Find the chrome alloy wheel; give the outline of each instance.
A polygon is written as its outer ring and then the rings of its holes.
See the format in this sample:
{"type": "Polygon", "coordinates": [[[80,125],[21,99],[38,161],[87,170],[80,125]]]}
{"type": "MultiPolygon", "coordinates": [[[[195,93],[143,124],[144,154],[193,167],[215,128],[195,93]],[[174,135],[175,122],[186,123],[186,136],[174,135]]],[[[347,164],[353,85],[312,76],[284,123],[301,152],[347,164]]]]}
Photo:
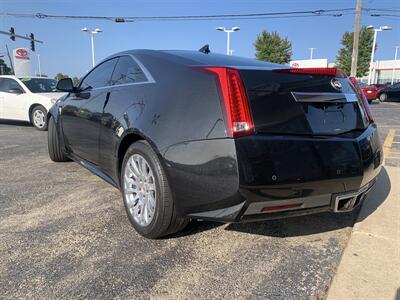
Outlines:
{"type": "Polygon", "coordinates": [[[42,110],[36,109],[33,114],[33,122],[35,126],[39,128],[43,128],[44,127],[46,123],[45,119],[46,117],[42,110]]]}
{"type": "Polygon", "coordinates": [[[138,154],[133,154],[128,160],[125,168],[124,177],[124,195],[128,210],[130,214],[138,225],[145,227],[150,224],[154,217],[156,205],[156,196],[155,178],[151,169],[148,163],[144,157],[138,154]]]}

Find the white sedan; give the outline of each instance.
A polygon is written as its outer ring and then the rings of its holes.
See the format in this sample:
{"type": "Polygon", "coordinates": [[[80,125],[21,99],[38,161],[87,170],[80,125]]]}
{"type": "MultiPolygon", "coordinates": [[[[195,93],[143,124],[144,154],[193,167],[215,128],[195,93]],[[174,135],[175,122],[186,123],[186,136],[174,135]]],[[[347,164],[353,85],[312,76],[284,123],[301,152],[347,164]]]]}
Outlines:
{"type": "Polygon", "coordinates": [[[31,122],[38,130],[47,130],[47,113],[52,105],[61,97],[66,94],[64,93],[56,92],[56,88],[57,81],[53,79],[41,77],[17,77],[9,75],[2,75],[0,78],[0,119],[18,120],[31,122]]]}

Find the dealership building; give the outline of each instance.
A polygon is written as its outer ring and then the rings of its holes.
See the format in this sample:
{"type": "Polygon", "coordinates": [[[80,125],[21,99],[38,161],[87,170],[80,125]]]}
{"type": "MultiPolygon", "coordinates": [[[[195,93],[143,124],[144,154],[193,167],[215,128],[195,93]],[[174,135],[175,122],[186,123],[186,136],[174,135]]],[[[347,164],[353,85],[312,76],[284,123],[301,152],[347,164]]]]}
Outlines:
{"type": "MultiPolygon", "coordinates": [[[[374,62],[373,66],[372,77],[372,83],[391,83],[393,77],[393,82],[400,82],[400,60],[382,60],[374,62]]],[[[327,59],[307,59],[305,60],[294,60],[289,63],[291,67],[298,68],[326,67],[333,67],[336,65],[333,63],[329,63],[327,59]]],[[[359,79],[363,82],[368,82],[368,75],[359,79]]]]}
{"type": "Polygon", "coordinates": [[[393,82],[399,82],[400,80],[400,60],[382,60],[380,61],[376,61],[374,64],[372,74],[372,82],[375,83],[391,83],[393,77],[393,82]]]}

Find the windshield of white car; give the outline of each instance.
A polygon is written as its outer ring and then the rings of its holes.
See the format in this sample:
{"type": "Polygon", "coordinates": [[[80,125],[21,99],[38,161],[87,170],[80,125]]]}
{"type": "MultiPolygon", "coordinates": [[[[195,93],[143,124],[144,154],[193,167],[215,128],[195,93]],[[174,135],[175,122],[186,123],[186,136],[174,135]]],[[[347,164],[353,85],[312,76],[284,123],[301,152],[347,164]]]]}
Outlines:
{"type": "Polygon", "coordinates": [[[21,77],[23,78],[19,78],[32,93],[46,93],[57,92],[56,85],[57,85],[57,81],[53,79],[45,78],[39,78],[21,77]]]}

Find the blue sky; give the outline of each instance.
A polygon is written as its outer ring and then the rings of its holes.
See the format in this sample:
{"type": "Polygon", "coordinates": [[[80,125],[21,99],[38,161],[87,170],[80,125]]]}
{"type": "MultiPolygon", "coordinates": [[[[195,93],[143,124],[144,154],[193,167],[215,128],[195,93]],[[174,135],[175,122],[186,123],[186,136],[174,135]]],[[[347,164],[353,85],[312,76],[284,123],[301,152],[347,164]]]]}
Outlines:
{"type": "MultiPolygon", "coordinates": [[[[59,20],[0,17],[0,30],[8,30],[13,25],[17,34],[34,33],[36,38],[46,42],[37,46],[36,54],[40,55],[42,63],[42,72],[50,76],[60,72],[73,76],[83,76],[91,67],[90,36],[80,30],[84,27],[94,28],[100,27],[104,32],[95,37],[96,62],[118,51],[137,48],[160,49],[189,49],[196,50],[208,42],[213,52],[225,53],[226,35],[214,29],[218,26],[240,26],[242,30],[232,35],[231,48],[235,50],[234,55],[254,57],[253,41],[262,30],[277,31],[283,36],[287,36],[293,43],[293,59],[305,59],[309,57],[309,47],[315,47],[314,58],[327,58],[333,62],[339,48],[342,34],[353,29],[354,15],[345,15],[341,17],[327,17],[276,19],[207,21],[114,23],[109,21],[59,20]]],[[[153,16],[246,13],[347,8],[355,7],[357,0],[337,0],[333,1],[323,0],[248,0],[191,0],[172,0],[168,1],[154,0],[125,1],[121,0],[110,1],[74,0],[34,0],[30,1],[14,0],[1,0],[0,12],[61,14],[68,15],[153,16]]],[[[379,34],[376,60],[393,59],[395,45],[400,45],[400,18],[383,18],[362,16],[362,25],[391,25],[393,30],[379,34]]],[[[400,9],[400,0],[363,0],[363,6],[373,8],[389,8],[400,9]]],[[[5,42],[10,48],[28,47],[29,42],[20,40],[13,43],[8,37],[0,36],[1,52],[5,50],[5,42]]],[[[36,55],[33,58],[33,70],[37,69],[36,55]]]]}

